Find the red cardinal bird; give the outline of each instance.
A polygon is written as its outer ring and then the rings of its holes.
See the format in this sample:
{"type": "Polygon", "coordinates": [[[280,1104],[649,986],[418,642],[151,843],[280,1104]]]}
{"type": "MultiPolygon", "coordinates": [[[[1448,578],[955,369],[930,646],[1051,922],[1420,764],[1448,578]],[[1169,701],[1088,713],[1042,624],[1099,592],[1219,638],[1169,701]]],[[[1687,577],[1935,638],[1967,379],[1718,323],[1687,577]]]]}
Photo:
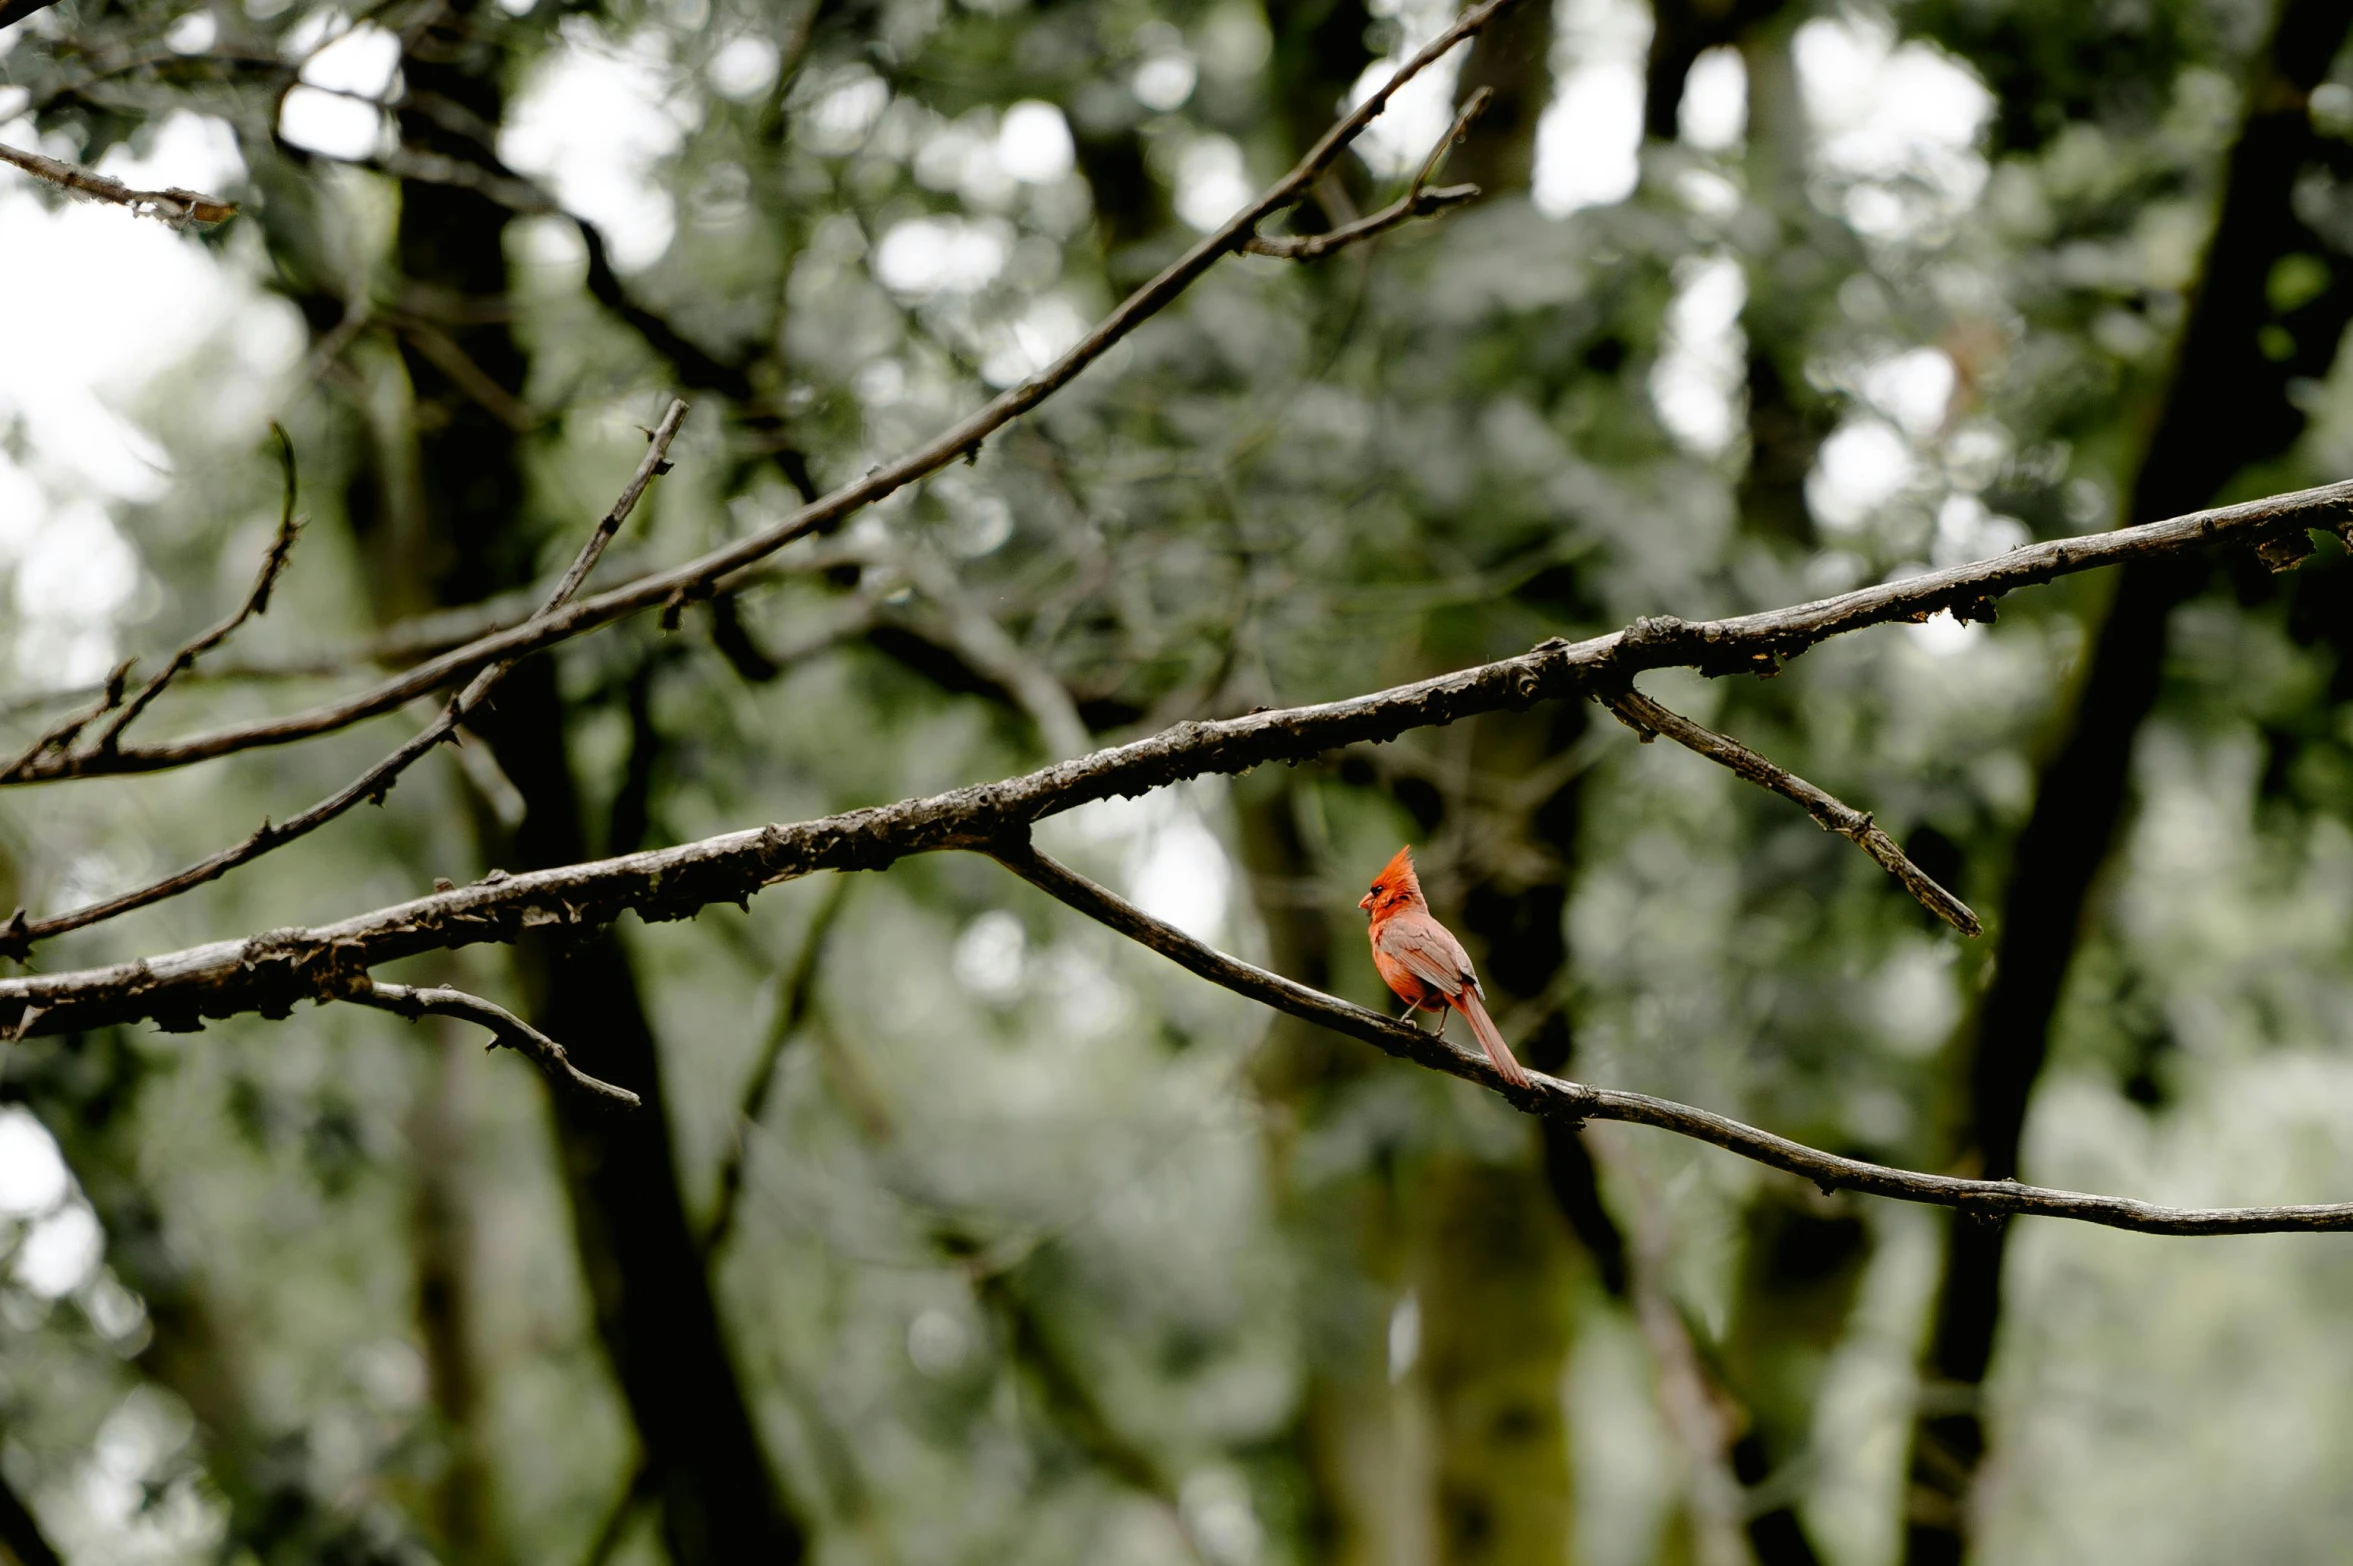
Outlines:
{"type": "Polygon", "coordinates": [[[1401,847],[1357,906],[1369,912],[1369,936],[1374,964],[1385,984],[1413,1011],[1454,1009],[1462,1014],[1499,1074],[1512,1086],[1526,1088],[1530,1082],[1484,1007],[1472,963],[1461,944],[1431,914],[1420,888],[1410,849],[1401,847]]]}

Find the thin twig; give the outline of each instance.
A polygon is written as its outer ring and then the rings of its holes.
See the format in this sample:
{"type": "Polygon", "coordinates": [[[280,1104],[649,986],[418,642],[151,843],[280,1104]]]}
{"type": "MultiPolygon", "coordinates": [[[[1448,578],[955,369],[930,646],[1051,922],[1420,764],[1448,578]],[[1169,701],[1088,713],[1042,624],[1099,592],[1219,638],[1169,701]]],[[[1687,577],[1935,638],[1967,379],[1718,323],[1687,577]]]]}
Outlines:
{"type": "Polygon", "coordinates": [[[278,443],[283,479],[283,498],[277,530],[254,582],[243,602],[234,612],[179,648],[164,667],[132,697],[99,735],[93,749],[113,750],[121,734],[176,678],[190,669],[201,656],[218,646],[248,620],[265,614],[276,582],[290,561],[291,551],[305,521],[294,512],[298,481],[295,451],[284,428],[273,422],[270,428],[278,443]]]}
{"type": "Polygon", "coordinates": [[[813,1005],[820,959],[854,882],[845,876],[838,877],[812,918],[801,947],[780,988],[776,1014],[767,1031],[760,1054],[742,1090],[727,1152],[720,1165],[712,1215],[700,1246],[706,1259],[720,1251],[731,1234],[739,1208],[749,1147],[748,1131],[762,1121],[784,1049],[808,1018],[813,1005]]]}
{"type": "MultiPolygon", "coordinates": [[[[394,623],[365,642],[327,649],[302,658],[262,661],[233,659],[211,662],[180,675],[179,685],[333,680],[364,670],[399,669],[464,646],[481,637],[527,624],[545,596],[540,588],[524,586],[471,604],[427,611],[394,623]]],[[[850,566],[869,566],[877,560],[870,546],[837,541],[795,556],[790,562],[767,561],[731,575],[719,584],[712,599],[737,598],[789,581],[802,581],[850,566]]],[[[0,722],[69,703],[89,703],[103,695],[103,681],[0,697],[0,722]]],[[[833,616],[821,635],[800,638],[777,658],[786,663],[857,634],[875,617],[872,603],[857,603],[857,614],[833,616]]]]}
{"type": "Polygon", "coordinates": [[[1601,694],[1597,699],[1646,744],[1661,734],[1756,784],[1800,804],[1823,828],[1855,842],[1905,888],[1925,909],[1971,938],[1982,933],[1982,925],[1971,908],[1921,870],[1875,822],[1870,813],[1859,811],[1745,746],[1676,713],[1630,687],[1601,694]]]}
{"type": "Polygon", "coordinates": [[[1272,238],[1255,236],[1243,246],[1248,253],[1301,262],[1317,260],[1334,251],[1377,237],[1414,219],[1435,214],[1478,198],[1483,193],[1478,185],[1469,183],[1417,190],[1389,206],[1349,224],[1325,232],[1301,236],[1272,238]]]}
{"type": "Polygon", "coordinates": [[[1371,239],[1405,223],[1476,199],[1482,192],[1476,183],[1430,188],[1429,183],[1446,156],[1493,99],[1493,89],[1480,86],[1466,103],[1445,136],[1436,144],[1400,199],[1365,217],[1316,235],[1270,238],[1253,234],[1242,246],[1248,253],[1296,261],[1312,261],[1343,247],[1371,239]]]}
{"type": "MultiPolygon", "coordinates": [[[[410,765],[455,736],[465,717],[478,708],[517,660],[509,659],[480,670],[434,720],[345,787],[283,823],[264,822],[242,841],[170,876],[106,900],[29,924],[20,917],[0,930],[0,954],[22,960],[34,942],[110,919],[189,891],[319,828],[365,801],[380,803],[410,765]]],[[[649,432],[648,450],[617,501],[600,520],[539,613],[552,613],[568,601],[591,571],[653,477],[668,470],[667,451],[683,423],[688,404],[674,399],[658,428],[649,432]]]]}
{"type": "Polygon", "coordinates": [[[124,207],[135,214],[154,217],[175,228],[216,225],[237,213],[236,205],[208,195],[175,187],[161,192],[136,189],[75,164],[0,143],[0,161],[80,196],[124,207]]]}
{"type": "Polygon", "coordinates": [[[1056,760],[1086,753],[1092,738],[1066,685],[983,608],[973,602],[948,566],[919,544],[902,551],[896,561],[921,596],[937,607],[941,634],[971,667],[999,682],[1035,726],[1045,751],[1056,760]]]}
{"type": "Polygon", "coordinates": [[[801,538],[835,529],[846,517],[959,459],[976,455],[986,440],[1055,394],[1141,325],[1169,305],[1224,255],[1239,250],[1265,218],[1307,197],[1322,174],[1410,80],[1490,23],[1516,0],[1485,0],[1471,8],[1323,135],[1293,169],[1125,299],[1061,358],[923,444],[761,531],[668,570],[658,572],[521,627],[488,636],[350,699],[311,712],[232,727],[176,743],[140,749],[126,747],[104,761],[45,762],[26,778],[0,776],[0,783],[167,768],[259,746],[286,743],[347,726],[446,685],[492,663],[541,649],[624,616],[652,608],[675,608],[711,595],[723,578],[801,538]]]}
{"type": "Polygon", "coordinates": [[[574,597],[636,505],[653,478],[671,471],[666,455],[690,408],[684,400],[673,398],[658,426],[646,432],[649,449],[613,506],[608,510],[534,618],[541,618],[561,608],[574,597]]]}
{"type": "Polygon", "coordinates": [[[39,759],[52,753],[66,753],[85,727],[120,706],[129,675],[135,660],[126,658],[117,664],[97,691],[97,701],[85,711],[69,716],[46,730],[4,768],[0,768],[0,780],[14,779],[22,774],[39,759]]]}
{"type": "Polygon", "coordinates": [[[528,1057],[554,1080],[590,1096],[632,1109],[642,1107],[639,1095],[584,1073],[572,1065],[563,1046],[519,1017],[486,999],[449,987],[417,987],[361,978],[337,999],[395,1013],[413,1021],[425,1015],[452,1016],[477,1023],[492,1032],[494,1045],[502,1044],[528,1057]]]}
{"type": "Polygon", "coordinates": [[[465,395],[516,434],[529,434],[545,421],[517,396],[507,391],[452,338],[434,324],[409,314],[386,312],[378,316],[406,338],[422,357],[442,371],[465,395]]]}

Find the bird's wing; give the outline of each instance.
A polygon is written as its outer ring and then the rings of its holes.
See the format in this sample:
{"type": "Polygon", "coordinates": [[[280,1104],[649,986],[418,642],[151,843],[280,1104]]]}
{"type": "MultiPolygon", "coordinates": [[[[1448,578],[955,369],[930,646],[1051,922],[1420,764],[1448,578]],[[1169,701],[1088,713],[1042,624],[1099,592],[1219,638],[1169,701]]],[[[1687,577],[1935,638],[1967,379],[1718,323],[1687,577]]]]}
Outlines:
{"type": "Polygon", "coordinates": [[[1458,993],[1470,979],[1468,962],[1450,936],[1432,922],[1401,915],[1386,922],[1374,940],[1382,952],[1402,965],[1426,986],[1449,998],[1458,993]]]}

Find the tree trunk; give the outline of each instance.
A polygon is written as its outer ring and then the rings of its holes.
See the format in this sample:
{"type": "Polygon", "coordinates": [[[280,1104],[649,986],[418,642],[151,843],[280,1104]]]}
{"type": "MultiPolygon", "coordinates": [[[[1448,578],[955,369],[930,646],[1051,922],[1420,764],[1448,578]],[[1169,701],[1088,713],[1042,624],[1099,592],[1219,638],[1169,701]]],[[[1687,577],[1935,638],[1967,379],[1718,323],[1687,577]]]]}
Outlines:
{"type": "MultiPolygon", "coordinates": [[[[1803,194],[1810,135],[1789,51],[1793,17],[1783,0],[1658,0],[1646,80],[1645,131],[1654,141],[1677,138],[1681,101],[1692,65],[1710,48],[1738,48],[1749,84],[1745,163],[1753,208],[1767,220],[1764,243],[1744,258],[1748,291],[1741,322],[1746,341],[1746,456],[1735,496],[1740,530],[1748,538],[1795,553],[1815,542],[1804,486],[1836,415],[1803,378],[1827,271],[1855,265],[1854,238],[1842,225],[1815,212],[1803,194]]],[[[1863,1226],[1843,1213],[1820,1213],[1795,1202],[1785,1185],[1767,1181],[1746,1213],[1743,1256],[1725,1338],[1710,1357],[1711,1392],[1732,1422],[1732,1478],[1752,1490],[1771,1479],[1807,1448],[1823,1362],[1843,1331],[1870,1250],[1863,1226]]],[[[1819,1558],[1792,1500],[1750,1510],[1746,1540],[1760,1566],[1812,1566],[1819,1558]]],[[[1734,702],[1773,704],[1779,692],[1733,691],[1734,702]]]]}
{"type": "Polygon", "coordinates": [[[497,1517],[494,1435],[487,1425],[477,1315],[480,1281],[475,1263],[474,1180],[471,1150],[471,1080],[482,1054],[476,1041],[451,1024],[440,1023],[425,1049],[429,1057],[424,1083],[410,1116],[411,1165],[415,1184],[411,1219],[416,1261],[416,1308],[432,1400],[444,1423],[448,1455],[438,1485],[436,1530],[445,1556],[468,1566],[494,1566],[508,1558],[497,1517]]]}
{"type": "Polygon", "coordinates": [[[1645,70],[1644,133],[1651,140],[1672,141],[1679,136],[1680,108],[1691,69],[1706,50],[1737,43],[1755,27],[1781,11],[1786,0],[1653,0],[1654,25],[1645,70]]]}
{"type": "MultiPolygon", "coordinates": [[[[516,949],[533,1022],[564,1043],[582,1069],[640,1092],[643,1108],[623,1115],[559,1095],[554,1106],[577,1236],[601,1331],[645,1450],[650,1489],[662,1502],[665,1540],[673,1563],[798,1561],[804,1548],[799,1532],[782,1508],[735,1371],[676,1178],[657,1049],[627,954],[616,931],[587,934],[528,931],[516,949]]],[[[591,858],[565,748],[563,713],[551,663],[543,659],[521,667],[502,684],[484,735],[527,805],[525,819],[511,841],[517,868],[537,868],[591,858]]]]}
{"type": "MultiPolygon", "coordinates": [[[[516,953],[532,1021],[564,1043],[584,1069],[637,1090],[645,1104],[635,1114],[608,1114],[557,1094],[555,1116],[581,1257],[599,1327],[644,1450],[650,1492],[661,1500],[665,1540],[673,1566],[725,1561],[791,1562],[803,1554],[802,1535],[783,1508],[736,1374],[679,1189],[655,1042],[619,933],[607,928],[581,936],[526,935],[516,953]]],[[[428,529],[408,570],[437,604],[464,604],[533,579],[540,540],[528,527],[517,431],[410,336],[402,353],[415,396],[416,466],[428,529]]],[[[527,808],[511,838],[486,831],[490,856],[517,870],[591,858],[552,660],[540,657],[514,670],[476,724],[527,808]]],[[[506,298],[505,210],[467,188],[404,181],[396,247],[402,273],[424,301],[486,302],[506,298]]],[[[439,96],[490,126],[502,121],[501,59],[469,36],[463,9],[421,35],[402,65],[411,103],[439,96]]],[[[527,385],[523,352],[499,311],[453,310],[439,330],[476,371],[518,403],[527,385]]],[[[400,132],[410,147],[477,161],[481,151],[414,107],[400,113],[400,132]]]]}
{"type": "MultiPolygon", "coordinates": [[[[2327,249],[2294,215],[2293,185],[2318,150],[2305,102],[2345,40],[2353,9],[2345,0],[2290,0],[2247,89],[2251,108],[2229,157],[2217,220],[2169,390],[2132,494],[2127,522],[2147,522],[2204,506],[2244,467],[2283,454],[2303,431],[2304,414],[2288,396],[2293,379],[2325,375],[2353,312],[2353,279],[2343,258],[2332,257],[2330,287],[2286,317],[2275,315],[2266,285],[2283,256],[2327,249]]],[[[2043,768],[2034,807],[2016,846],[1990,985],[1955,1045],[1963,1074],[1953,1159],[1985,1179],[2014,1177],[2030,1096],[2048,1052],[2053,1017],[2086,926],[2088,895],[2125,815],[2133,742],[2158,696],[2171,612],[2208,581],[2209,563],[2185,560],[2126,566],[2069,707],[2068,733],[2043,768]]],[[[1906,1558],[1914,1566],[1945,1566],[1963,1560],[1969,1539],[1968,1494],[1988,1441],[1976,1398],[1991,1362],[2000,1319],[2007,1220],[1958,1218],[1950,1222],[1934,1330],[1923,1379],[1940,1393],[1914,1425],[1906,1558]]]]}
{"type": "Polygon", "coordinates": [[[1488,106],[1449,157],[1439,177],[1447,183],[1468,182],[1479,185],[1485,199],[1528,193],[1533,178],[1538,123],[1548,101],[1552,78],[1549,61],[1554,29],[1552,6],[1544,0],[1521,0],[1476,37],[1456,82],[1457,107],[1482,87],[1493,93],[1488,106]]]}
{"type": "Polygon", "coordinates": [[[1747,342],[1746,417],[1749,450],[1736,495],[1743,532],[1794,549],[1812,549],[1816,536],[1804,489],[1822,444],[1836,424],[1835,409],[1807,381],[1805,368],[1834,275],[1853,271],[1861,262],[1859,245],[1845,225],[1819,212],[1805,195],[1810,134],[1790,49],[1794,22],[1777,3],[1753,5],[1752,25],[1724,40],[1739,46],[1748,84],[1747,172],[1753,206],[1765,219],[1766,243],[1745,258],[1748,294],[1741,320],[1747,342]]]}

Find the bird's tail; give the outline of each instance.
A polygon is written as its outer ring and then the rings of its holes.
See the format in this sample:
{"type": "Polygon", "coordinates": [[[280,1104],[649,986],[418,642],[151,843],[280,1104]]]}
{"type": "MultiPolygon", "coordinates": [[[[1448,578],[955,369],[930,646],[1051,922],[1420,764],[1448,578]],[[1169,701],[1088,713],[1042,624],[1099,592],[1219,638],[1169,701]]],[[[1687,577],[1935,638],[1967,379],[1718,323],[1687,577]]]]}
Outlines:
{"type": "Polygon", "coordinates": [[[1497,1071],[1510,1086],[1523,1089],[1530,1085],[1528,1078],[1486,1010],[1476,989],[1466,985],[1449,1001],[1463,1015],[1497,1071]]]}

